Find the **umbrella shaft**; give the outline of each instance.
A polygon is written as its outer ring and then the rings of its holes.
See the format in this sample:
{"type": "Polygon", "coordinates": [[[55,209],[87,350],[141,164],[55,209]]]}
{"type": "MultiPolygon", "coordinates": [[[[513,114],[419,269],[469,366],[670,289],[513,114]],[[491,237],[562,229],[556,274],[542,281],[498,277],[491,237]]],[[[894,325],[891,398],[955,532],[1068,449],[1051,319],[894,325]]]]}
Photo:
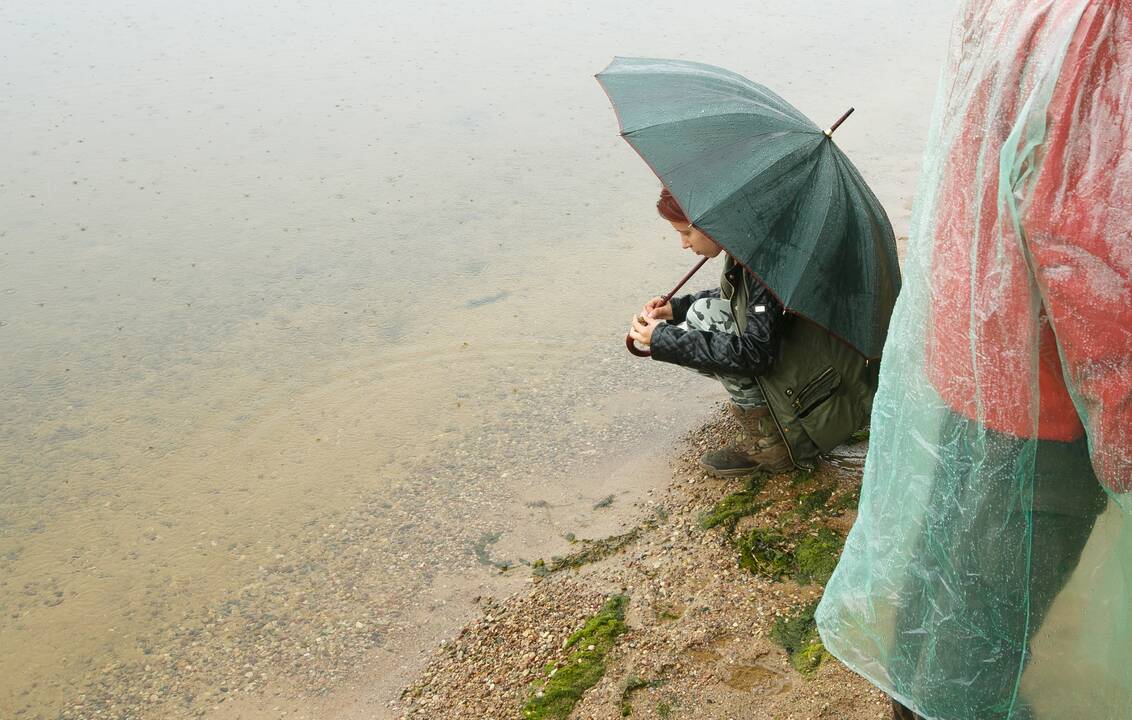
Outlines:
{"type": "Polygon", "coordinates": [[[691,277],[703,267],[711,258],[709,257],[703,257],[691,270],[686,273],[683,277],[669,293],[664,296],[662,305],[667,304],[691,277]]]}

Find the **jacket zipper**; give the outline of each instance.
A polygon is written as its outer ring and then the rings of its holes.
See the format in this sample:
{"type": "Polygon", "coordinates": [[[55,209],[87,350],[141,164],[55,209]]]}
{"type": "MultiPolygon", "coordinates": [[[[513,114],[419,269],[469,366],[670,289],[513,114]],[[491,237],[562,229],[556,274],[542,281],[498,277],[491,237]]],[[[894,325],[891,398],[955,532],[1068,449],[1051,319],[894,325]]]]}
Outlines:
{"type": "Polygon", "coordinates": [[[801,405],[802,399],[808,391],[821,382],[827,376],[834,372],[834,367],[829,367],[796,393],[792,406],[797,410],[801,410],[801,405]]]}

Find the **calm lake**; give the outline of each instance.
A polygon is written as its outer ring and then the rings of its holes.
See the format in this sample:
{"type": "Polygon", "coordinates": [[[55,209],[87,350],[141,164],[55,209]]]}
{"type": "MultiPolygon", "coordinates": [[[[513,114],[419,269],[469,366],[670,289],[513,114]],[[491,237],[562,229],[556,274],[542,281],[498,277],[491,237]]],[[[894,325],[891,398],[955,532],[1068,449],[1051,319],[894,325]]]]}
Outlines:
{"type": "MultiPolygon", "coordinates": [[[[822,125],[857,107],[837,137],[886,205],[899,236],[906,228],[954,0],[672,3],[506,2],[222,2],[11,0],[0,6],[0,706],[3,718],[377,717],[439,640],[474,614],[477,595],[504,595],[527,585],[532,560],[566,552],[567,536],[596,537],[617,531],[667,482],[674,443],[725,398],[719,386],[681,369],[630,357],[621,344],[630,317],[648,297],[666,290],[694,261],[653,209],[659,184],[623,140],[594,76],[616,55],[679,57],[721,65],[769,85],[822,125]]],[[[712,284],[718,261],[692,283],[712,284]]]]}

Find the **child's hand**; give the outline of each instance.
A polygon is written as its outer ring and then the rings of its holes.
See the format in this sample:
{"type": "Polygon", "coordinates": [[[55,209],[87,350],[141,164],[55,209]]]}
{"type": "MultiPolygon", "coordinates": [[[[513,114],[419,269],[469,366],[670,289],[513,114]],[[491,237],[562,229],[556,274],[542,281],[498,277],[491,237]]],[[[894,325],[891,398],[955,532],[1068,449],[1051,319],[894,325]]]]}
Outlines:
{"type": "Polygon", "coordinates": [[[631,328],[629,334],[639,345],[647,347],[651,344],[651,339],[653,331],[662,321],[657,318],[649,318],[642,315],[638,315],[633,318],[631,328]]]}
{"type": "Polygon", "coordinates": [[[654,318],[662,320],[672,320],[673,314],[671,303],[666,303],[662,297],[655,297],[645,304],[642,314],[645,318],[654,318]]]}

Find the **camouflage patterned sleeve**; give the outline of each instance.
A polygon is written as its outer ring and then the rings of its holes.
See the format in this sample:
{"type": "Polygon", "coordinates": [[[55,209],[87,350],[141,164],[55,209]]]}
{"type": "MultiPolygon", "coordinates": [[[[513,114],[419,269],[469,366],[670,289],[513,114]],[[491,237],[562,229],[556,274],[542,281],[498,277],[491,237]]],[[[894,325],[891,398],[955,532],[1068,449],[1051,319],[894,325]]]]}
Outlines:
{"type": "Polygon", "coordinates": [[[695,301],[705,297],[716,298],[720,298],[720,288],[714,288],[684,295],[679,297],[674,298],[670,301],[673,311],[673,319],[669,321],[672,324],[678,324],[685,321],[688,310],[695,301]]]}
{"type": "Polygon", "coordinates": [[[771,367],[777,355],[782,317],[781,307],[769,292],[760,286],[750,293],[747,310],[747,322],[745,330],[740,334],[724,331],[685,330],[670,324],[661,324],[654,329],[650,346],[653,359],[713,373],[755,376],[765,374],[771,367]]]}

